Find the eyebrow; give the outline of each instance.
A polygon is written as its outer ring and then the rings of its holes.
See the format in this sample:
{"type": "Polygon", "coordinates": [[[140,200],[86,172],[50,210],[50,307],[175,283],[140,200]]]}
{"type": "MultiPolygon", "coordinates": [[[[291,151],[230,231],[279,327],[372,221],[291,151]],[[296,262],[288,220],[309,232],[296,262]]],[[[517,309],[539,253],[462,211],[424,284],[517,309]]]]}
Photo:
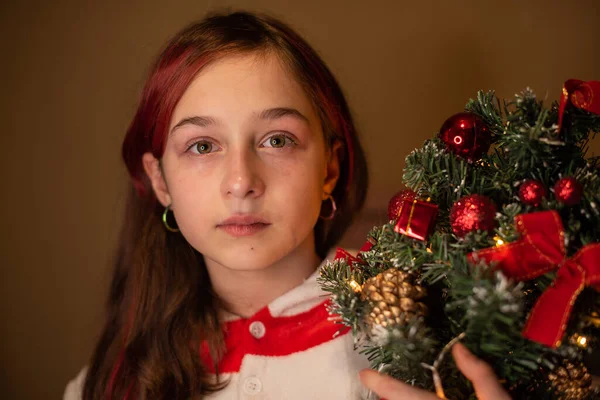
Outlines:
{"type": "MultiPolygon", "coordinates": [[[[293,108],[283,107],[277,107],[264,110],[257,114],[258,119],[265,120],[276,120],[288,116],[296,118],[308,124],[309,124],[309,119],[299,111],[293,108]]],[[[194,125],[200,127],[206,127],[212,125],[218,125],[219,121],[213,117],[203,116],[194,116],[185,118],[180,121],[171,129],[170,134],[180,127],[186,125],[194,125]]]]}
{"type": "Polygon", "coordinates": [[[174,131],[180,127],[186,125],[195,125],[201,127],[206,127],[210,125],[214,125],[218,124],[217,120],[211,117],[203,116],[195,116],[191,117],[185,118],[180,121],[171,129],[170,134],[173,134],[174,131]]]}
{"type": "Polygon", "coordinates": [[[264,110],[258,114],[258,119],[275,120],[287,116],[291,116],[301,120],[307,124],[309,124],[309,119],[297,110],[293,108],[281,107],[273,108],[264,110]]]}

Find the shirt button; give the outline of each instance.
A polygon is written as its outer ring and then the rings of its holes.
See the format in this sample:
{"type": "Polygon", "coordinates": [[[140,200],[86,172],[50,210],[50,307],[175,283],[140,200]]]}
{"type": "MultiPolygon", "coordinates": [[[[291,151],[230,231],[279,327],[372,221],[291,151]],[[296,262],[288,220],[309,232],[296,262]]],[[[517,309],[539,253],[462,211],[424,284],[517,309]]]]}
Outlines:
{"type": "Polygon", "coordinates": [[[243,389],[246,394],[251,395],[257,394],[261,391],[262,387],[262,382],[256,377],[250,377],[244,380],[243,389]]]}
{"type": "Polygon", "coordinates": [[[265,334],[266,330],[264,324],[259,321],[255,321],[250,324],[249,328],[251,335],[257,339],[258,339],[262,338],[265,334]]]}

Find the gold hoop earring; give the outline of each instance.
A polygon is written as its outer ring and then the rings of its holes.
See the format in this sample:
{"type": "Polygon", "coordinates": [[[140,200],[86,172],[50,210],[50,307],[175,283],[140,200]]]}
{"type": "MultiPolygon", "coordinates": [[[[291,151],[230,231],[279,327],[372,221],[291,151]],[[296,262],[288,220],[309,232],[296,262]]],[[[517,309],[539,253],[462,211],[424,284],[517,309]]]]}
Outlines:
{"type": "Polygon", "coordinates": [[[165,227],[168,231],[173,232],[179,232],[179,229],[171,227],[169,224],[167,219],[168,213],[170,209],[170,205],[169,205],[167,206],[166,206],[162,216],[162,220],[165,227]]]}
{"type": "Polygon", "coordinates": [[[328,196],[326,200],[330,200],[331,202],[331,214],[326,217],[320,216],[318,217],[324,220],[332,220],[335,216],[337,208],[334,198],[329,193],[328,196]]]}

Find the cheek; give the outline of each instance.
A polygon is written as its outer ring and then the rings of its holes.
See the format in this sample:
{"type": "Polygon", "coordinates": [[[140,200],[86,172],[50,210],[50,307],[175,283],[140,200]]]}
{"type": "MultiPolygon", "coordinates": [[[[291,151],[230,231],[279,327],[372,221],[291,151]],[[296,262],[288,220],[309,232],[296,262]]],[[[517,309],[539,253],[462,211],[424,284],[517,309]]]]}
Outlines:
{"type": "Polygon", "coordinates": [[[321,206],[323,175],[321,170],[319,160],[315,159],[302,162],[302,168],[296,163],[282,163],[272,170],[276,171],[273,177],[270,190],[278,205],[279,212],[285,213],[297,223],[308,224],[312,224],[311,229],[316,222],[321,206]]]}
{"type": "Polygon", "coordinates": [[[202,239],[205,235],[207,230],[210,229],[212,221],[211,217],[218,206],[214,192],[214,188],[216,183],[211,181],[211,177],[198,174],[191,171],[185,172],[181,172],[174,175],[170,183],[169,190],[172,196],[174,213],[179,228],[182,234],[190,244],[193,244],[196,249],[200,251],[198,244],[202,243],[202,239]]]}

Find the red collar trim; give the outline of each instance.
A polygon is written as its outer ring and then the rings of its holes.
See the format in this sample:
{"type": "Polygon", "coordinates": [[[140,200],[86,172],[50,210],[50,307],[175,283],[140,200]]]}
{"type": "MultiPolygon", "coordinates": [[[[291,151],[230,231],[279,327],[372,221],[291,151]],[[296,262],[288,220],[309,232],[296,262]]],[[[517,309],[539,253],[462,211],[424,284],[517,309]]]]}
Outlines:
{"type": "MultiPolygon", "coordinates": [[[[224,322],[224,329],[226,352],[219,365],[219,373],[232,373],[239,372],[243,358],[247,354],[273,357],[284,356],[303,351],[327,342],[337,337],[349,332],[349,328],[331,321],[327,308],[329,300],[325,300],[315,307],[305,312],[291,316],[273,317],[266,306],[250,318],[224,322]],[[259,340],[250,334],[250,323],[260,321],[265,326],[265,334],[259,340]]],[[[211,372],[215,373],[214,364],[210,356],[207,344],[205,340],[201,346],[200,353],[201,359],[211,372]]]]}

